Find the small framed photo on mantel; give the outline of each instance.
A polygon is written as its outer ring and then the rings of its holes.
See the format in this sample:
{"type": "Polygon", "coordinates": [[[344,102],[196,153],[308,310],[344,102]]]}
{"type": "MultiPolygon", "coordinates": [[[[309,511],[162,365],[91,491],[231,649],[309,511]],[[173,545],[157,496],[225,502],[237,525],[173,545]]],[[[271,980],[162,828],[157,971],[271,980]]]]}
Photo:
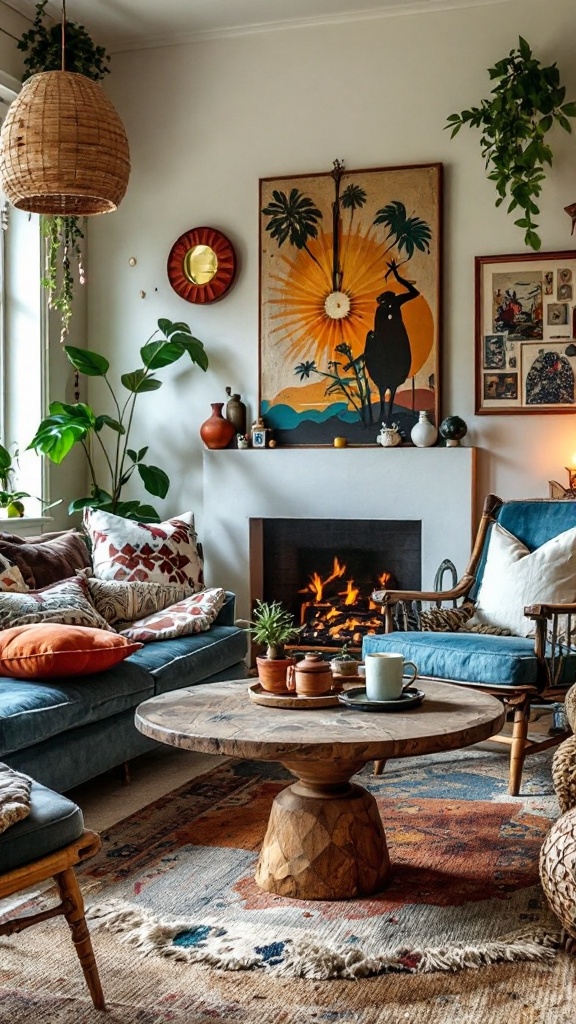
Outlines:
{"type": "Polygon", "coordinates": [[[475,386],[477,414],[515,414],[573,412],[576,408],[576,250],[572,251],[475,257],[475,386]]]}

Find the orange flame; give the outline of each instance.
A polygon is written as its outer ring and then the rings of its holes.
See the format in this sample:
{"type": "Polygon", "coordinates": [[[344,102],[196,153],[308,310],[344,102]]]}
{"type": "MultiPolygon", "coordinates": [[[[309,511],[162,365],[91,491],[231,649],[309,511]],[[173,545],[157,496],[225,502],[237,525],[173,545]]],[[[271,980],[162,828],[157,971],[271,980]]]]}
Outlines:
{"type": "Polygon", "coordinates": [[[302,593],[312,593],[317,601],[322,601],[323,595],[324,587],[334,580],[342,577],[346,571],[346,566],[340,564],[337,556],[334,556],[332,573],[323,580],[316,571],[309,578],[309,584],[297,592],[302,593]]]}

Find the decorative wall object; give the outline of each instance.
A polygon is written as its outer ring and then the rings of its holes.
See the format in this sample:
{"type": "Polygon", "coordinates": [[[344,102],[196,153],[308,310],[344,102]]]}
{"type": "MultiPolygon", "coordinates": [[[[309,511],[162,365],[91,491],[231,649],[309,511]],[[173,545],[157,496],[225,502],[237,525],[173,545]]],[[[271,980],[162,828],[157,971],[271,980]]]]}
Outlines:
{"type": "Polygon", "coordinates": [[[237,265],[235,252],[231,242],[221,231],[207,227],[197,227],[186,232],[177,239],[170,251],[167,263],[167,271],[170,283],[179,296],[191,303],[208,303],[218,301],[230,290],[235,278],[237,265]]]}
{"type": "Polygon", "coordinates": [[[477,257],[475,261],[476,379],[476,410],[477,414],[552,413],[575,411],[576,405],[576,251],[477,257]]]}
{"type": "Polygon", "coordinates": [[[281,445],[331,445],[335,436],[343,436],[355,444],[375,444],[382,422],[389,426],[393,419],[407,435],[423,409],[430,410],[438,423],[438,383],[441,277],[441,164],[431,164],[347,172],[337,159],[331,172],[260,180],[260,410],[281,445]]]}

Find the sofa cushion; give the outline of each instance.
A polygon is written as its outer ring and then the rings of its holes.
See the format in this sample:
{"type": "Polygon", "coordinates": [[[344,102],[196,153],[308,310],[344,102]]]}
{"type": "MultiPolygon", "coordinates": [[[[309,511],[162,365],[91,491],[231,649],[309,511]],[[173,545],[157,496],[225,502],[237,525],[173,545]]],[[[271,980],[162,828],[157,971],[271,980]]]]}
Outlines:
{"type": "Polygon", "coordinates": [[[192,512],[160,523],[143,523],[126,519],[98,509],[86,509],[83,523],[89,535],[92,547],[92,560],[94,575],[101,579],[124,580],[138,580],[163,583],[173,583],[189,586],[195,591],[203,588],[203,565],[198,549],[192,512]]]}
{"type": "Polygon", "coordinates": [[[132,656],[126,664],[135,663],[149,671],[154,679],[154,692],[157,694],[205,682],[209,678],[234,667],[235,671],[233,678],[238,677],[237,668],[247,654],[247,635],[245,630],[235,627],[215,624],[207,632],[146,645],[132,656]]]}
{"type": "Polygon", "coordinates": [[[131,623],[146,616],[159,611],[189,596],[194,592],[192,587],[186,585],[139,581],[102,580],[92,576],[86,576],[89,592],[97,610],[111,625],[131,623]]]}
{"type": "MultiPolygon", "coordinates": [[[[419,675],[458,681],[506,685],[535,685],[537,677],[537,661],[534,654],[534,639],[520,637],[463,633],[397,632],[384,635],[372,635],[364,637],[362,654],[391,651],[401,653],[405,660],[410,660],[417,664],[419,675]]],[[[564,660],[561,682],[573,680],[576,669],[576,654],[572,654],[564,660]]]]}
{"type": "Polygon", "coordinates": [[[122,635],[132,640],[144,643],[154,642],[207,631],[215,620],[225,601],[225,591],[219,588],[211,588],[190,596],[159,611],[133,622],[121,631],[122,635]]]}
{"type": "Polygon", "coordinates": [[[29,815],[0,835],[0,863],[4,872],[20,867],[58,850],[82,836],[84,826],[82,813],[79,807],[67,798],[34,781],[31,790],[31,807],[29,815]]]}
{"type": "Polygon", "coordinates": [[[42,623],[14,627],[0,632],[0,674],[15,678],[40,680],[90,675],[107,669],[120,662],[140,648],[140,644],[106,630],[77,626],[62,625],[53,623],[42,623]]]}
{"type": "MultiPolygon", "coordinates": [[[[141,702],[154,694],[154,681],[145,666],[134,662],[141,652],[137,652],[122,663],[90,677],[43,682],[0,677],[0,756],[26,747],[80,726],[106,718],[124,710],[134,708],[141,702]]],[[[62,735],[62,753],[65,757],[66,739],[62,735]]]]}
{"type": "Polygon", "coordinates": [[[31,623],[50,622],[88,626],[108,630],[113,630],[98,613],[91,600],[86,579],[76,576],[49,585],[37,590],[29,590],[23,593],[4,592],[0,593],[0,630],[31,623]]]}
{"type": "Polygon", "coordinates": [[[74,530],[70,530],[33,538],[22,538],[16,535],[0,533],[0,554],[19,567],[27,587],[37,589],[75,575],[76,570],[90,565],[89,550],[83,535],[74,530]]]}
{"type": "Polygon", "coordinates": [[[569,529],[552,538],[531,552],[513,535],[496,523],[491,532],[485,566],[472,622],[510,629],[514,635],[527,637],[534,634],[536,624],[524,615],[524,607],[531,604],[572,602],[576,601],[576,528],[569,529]]]}

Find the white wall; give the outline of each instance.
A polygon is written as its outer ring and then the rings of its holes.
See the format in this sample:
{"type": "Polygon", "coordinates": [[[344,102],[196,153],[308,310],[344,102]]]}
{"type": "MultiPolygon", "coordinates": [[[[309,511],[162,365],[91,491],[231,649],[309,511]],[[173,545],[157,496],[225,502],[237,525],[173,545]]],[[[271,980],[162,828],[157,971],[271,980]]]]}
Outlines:
{"type": "MultiPolygon", "coordinates": [[[[520,32],[543,63],[557,62],[570,99],[576,97],[573,41],[576,36],[576,4],[571,0],[519,0],[510,3],[222,38],[189,45],[114,55],[108,90],[126,124],[134,167],[127,195],[117,214],[95,219],[89,227],[88,346],[108,354],[119,374],[137,364],[137,353],[160,316],[188,321],[207,347],[211,362],[207,375],[179,364],[164,372],[165,390],[141,398],[134,445],[153,441],[151,458],[169,472],[173,485],[161,511],[170,513],[201,505],[202,445],[197,432],[213,401],[224,400],[227,383],[240,392],[255,413],[258,384],[258,178],[267,176],[328,171],[337,157],[350,169],[438,161],[445,165],[445,299],[442,353],[442,414],[457,413],[470,424],[467,442],[480,447],[478,500],[491,489],[503,497],[546,496],[548,478],[564,479],[566,461],[576,447],[576,426],[573,415],[474,416],[473,377],[473,256],[525,251],[522,234],[502,209],[495,209],[493,184],[486,181],[477,132],[464,129],[453,142],[443,129],[447,115],[478,102],[491,88],[486,69],[517,45],[520,32]],[[232,239],[239,258],[238,281],[224,301],[204,307],[187,304],[172,291],[166,275],[166,259],[172,243],[183,231],[201,224],[219,228],[232,239]]],[[[571,249],[570,222],[562,207],[576,200],[576,141],[557,129],[553,141],[555,162],[541,200],[540,231],[544,250],[571,249]]],[[[375,466],[384,453],[373,449],[375,466]]]]}

